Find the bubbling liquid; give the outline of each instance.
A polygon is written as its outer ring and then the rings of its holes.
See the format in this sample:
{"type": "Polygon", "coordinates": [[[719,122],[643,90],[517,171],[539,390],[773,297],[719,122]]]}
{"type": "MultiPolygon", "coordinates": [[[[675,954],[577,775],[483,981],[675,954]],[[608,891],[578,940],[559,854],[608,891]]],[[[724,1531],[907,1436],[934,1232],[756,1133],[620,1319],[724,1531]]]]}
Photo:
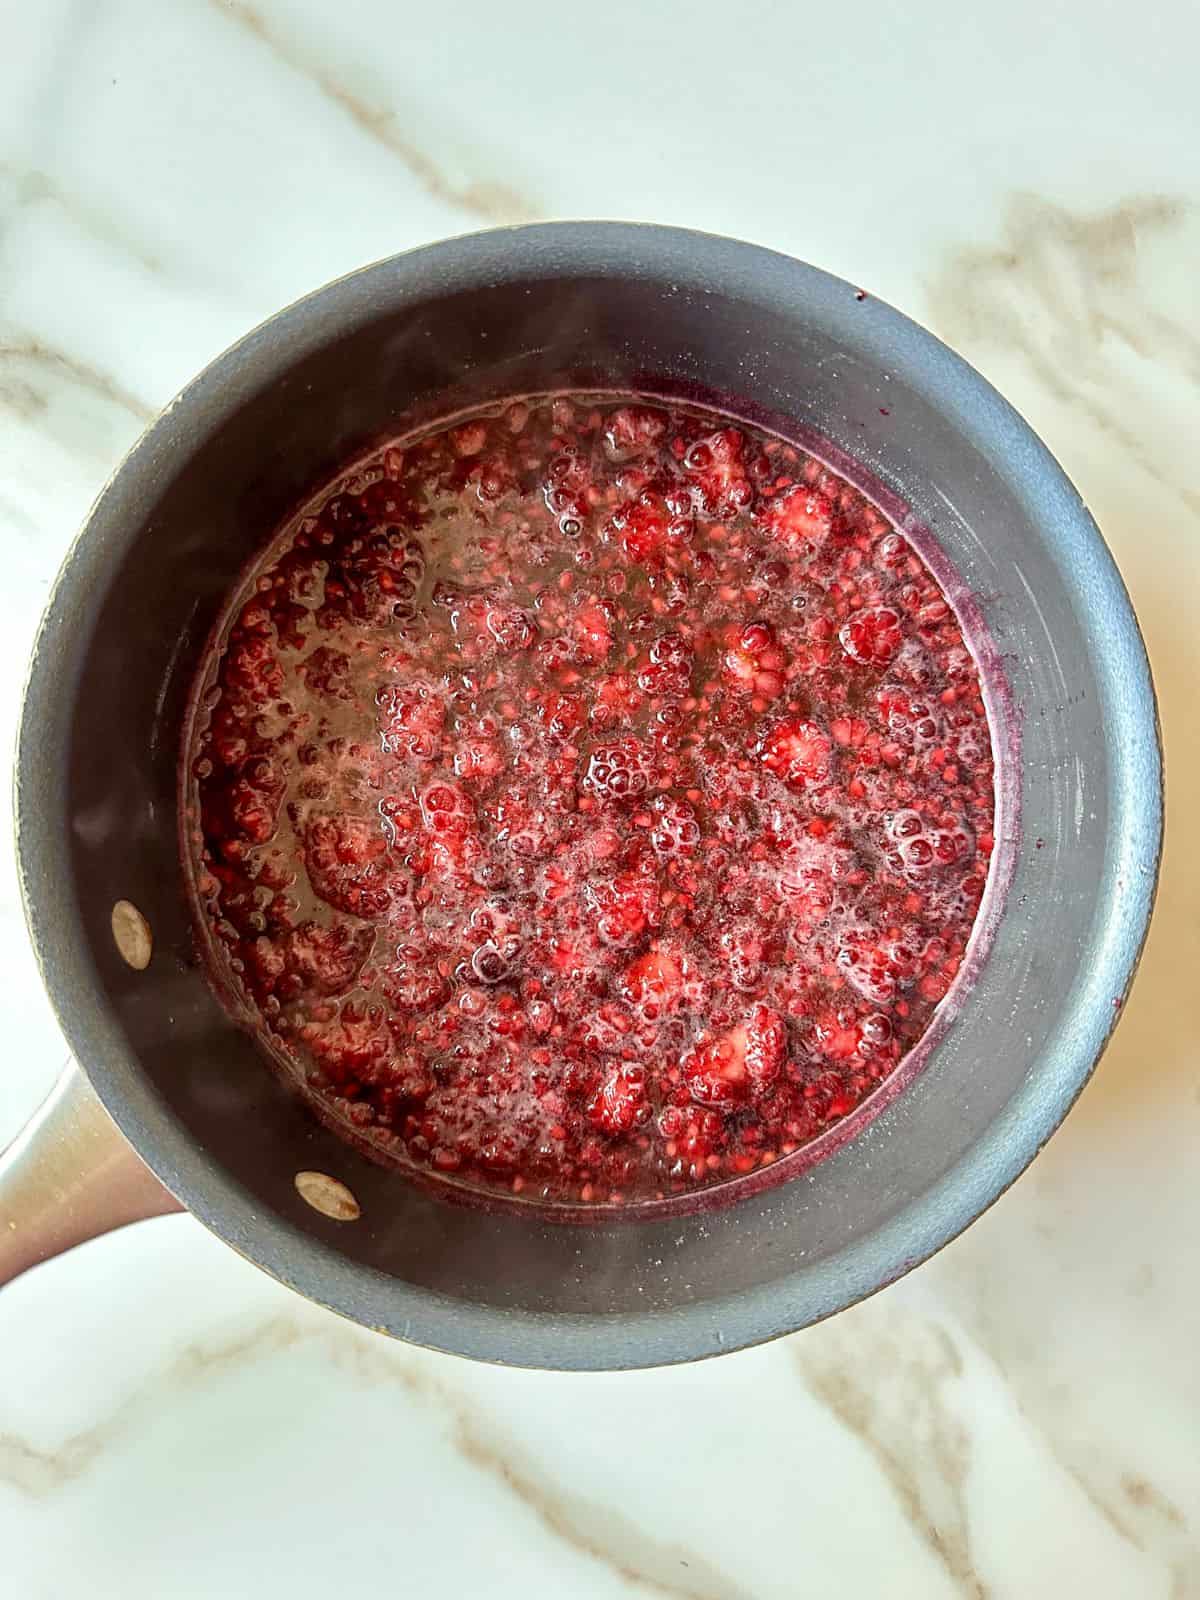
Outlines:
{"type": "Polygon", "coordinates": [[[216,973],[246,1004],[264,1040],[332,1118],[386,1157],[476,1188],[554,1201],[616,1204],[685,1193],[768,1167],[838,1123],[889,1076],[926,1029],[961,965],[987,879],[994,815],[992,747],[976,664],[945,594],[907,540],[871,500],[794,444],[716,413],[610,396],[563,395],[508,404],[384,448],[325,491],[276,538],[239,594],[203,673],[183,768],[193,882],[216,973]]]}

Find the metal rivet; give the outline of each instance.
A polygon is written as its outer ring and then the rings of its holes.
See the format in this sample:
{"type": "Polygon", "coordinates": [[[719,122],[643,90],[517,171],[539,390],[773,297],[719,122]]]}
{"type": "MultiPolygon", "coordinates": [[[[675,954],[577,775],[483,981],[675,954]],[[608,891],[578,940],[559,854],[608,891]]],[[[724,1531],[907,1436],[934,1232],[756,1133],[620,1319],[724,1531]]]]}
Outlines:
{"type": "Polygon", "coordinates": [[[150,926],[143,914],[130,902],[122,899],[114,904],[111,915],[111,927],[114,940],[119,953],[129,966],[135,970],[144,971],[151,961],[153,944],[150,926]]]}
{"type": "Polygon", "coordinates": [[[361,1215],[361,1209],[354,1195],[346,1185],[324,1173],[312,1171],[300,1171],[295,1176],[294,1182],[298,1193],[311,1207],[331,1219],[344,1222],[357,1220],[361,1215]]]}

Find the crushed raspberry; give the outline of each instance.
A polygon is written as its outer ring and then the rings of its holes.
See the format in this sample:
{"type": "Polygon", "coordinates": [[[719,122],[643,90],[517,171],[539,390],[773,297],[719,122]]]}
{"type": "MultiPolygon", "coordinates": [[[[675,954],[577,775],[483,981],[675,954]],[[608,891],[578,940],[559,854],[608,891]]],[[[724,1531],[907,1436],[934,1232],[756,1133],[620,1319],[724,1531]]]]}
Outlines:
{"type": "Polygon", "coordinates": [[[688,540],[693,529],[690,518],[674,516],[660,496],[647,489],[635,500],[626,503],[614,512],[606,530],[607,537],[617,545],[626,559],[635,564],[650,567],[665,566],[688,540]]]}
{"type": "Polygon", "coordinates": [[[651,806],[652,821],[650,835],[654,849],[662,856],[688,857],[695,854],[701,843],[701,828],[694,806],[686,799],[664,795],[656,797],[651,806]]]}
{"type": "Polygon", "coordinates": [[[608,416],[604,430],[604,441],[611,459],[625,461],[636,456],[654,454],[666,431],[668,419],[661,411],[644,406],[631,405],[619,407],[608,416]]]}
{"type": "Polygon", "coordinates": [[[992,747],[977,671],[952,607],[909,541],[856,489],[793,444],[714,413],[639,399],[563,395],[520,400],[386,446],[303,509],[258,564],[206,666],[184,772],[197,897],[215,963],[312,1096],[384,1157],[459,1185],[558,1202],[613,1205],[684,1194],[764,1169],[816,1138],[864,1101],[922,1035],[959,972],[987,878],[994,828],[992,747]]]}
{"type": "Polygon", "coordinates": [[[646,1121],[651,1112],[651,1105],[646,1093],[644,1074],[639,1068],[624,1068],[616,1071],[606,1078],[587,1104],[587,1114],[590,1121],[607,1134],[626,1134],[646,1121]]]}
{"type": "Polygon", "coordinates": [[[328,925],[306,922],[291,932],[287,939],[285,967],[308,988],[327,995],[338,994],[349,988],[359,973],[373,942],[369,928],[341,922],[328,925]]]}
{"type": "Polygon", "coordinates": [[[789,718],[770,725],[763,735],[760,747],[760,758],[764,766],[789,785],[801,788],[819,784],[829,776],[832,745],[830,738],[814,721],[801,718],[789,718]]]}
{"type": "Polygon", "coordinates": [[[302,837],[301,854],[314,895],[335,909],[371,920],[383,914],[395,898],[405,893],[404,869],[392,859],[384,835],[370,820],[356,815],[316,813],[311,817],[302,837]]]}
{"type": "Polygon", "coordinates": [[[727,679],[746,691],[770,699],[781,693],[786,683],[784,672],[786,657],[776,644],[775,633],[770,623],[755,621],[729,630],[729,646],[723,659],[727,679]]]}
{"type": "Polygon", "coordinates": [[[745,436],[740,429],[723,428],[697,440],[684,454],[683,465],[699,510],[713,517],[729,517],[748,507],[752,501],[754,492],[744,465],[745,436]]]}
{"type": "Polygon", "coordinates": [[[691,1097],[699,1105],[727,1108],[735,1106],[748,1097],[750,1090],[750,1079],[746,1057],[746,1029],[738,1028],[716,1038],[703,1041],[692,1049],[683,1059],[682,1070],[691,1097]]]}
{"type": "Polygon", "coordinates": [[[589,911],[594,918],[594,929],[603,943],[620,948],[637,946],[646,930],[656,924],[659,900],[656,880],[631,874],[623,874],[612,879],[596,875],[586,882],[584,895],[589,911]]]}
{"type": "Polygon", "coordinates": [[[583,782],[588,789],[602,800],[632,803],[641,799],[652,785],[654,774],[653,752],[635,737],[628,737],[614,743],[596,747],[589,756],[583,782]]]}
{"type": "Polygon", "coordinates": [[[837,955],[837,962],[850,984],[869,1000],[882,1004],[894,1000],[899,991],[910,986],[915,973],[915,954],[897,933],[890,931],[881,938],[866,930],[848,929],[844,934],[837,955]]]}
{"type": "Polygon", "coordinates": [[[804,484],[785,489],[765,504],[760,513],[760,524],[771,536],[790,548],[801,550],[819,545],[829,536],[833,526],[833,504],[826,495],[804,484]]]}
{"type": "Polygon", "coordinates": [[[673,1007],[682,1000],[683,968],[682,961],[663,949],[654,949],[641,956],[628,967],[619,981],[621,991],[632,1007],[645,1012],[652,1007],[657,1015],[665,1008],[673,1007]]]}
{"type": "Polygon", "coordinates": [[[853,614],[839,630],[839,639],[845,652],[855,661],[868,666],[886,666],[892,661],[903,641],[899,615],[891,607],[877,606],[864,609],[853,614]]]}
{"type": "Polygon", "coordinates": [[[785,1022],[778,1012],[765,1005],[757,1005],[746,1024],[746,1037],[744,1052],[747,1070],[753,1084],[759,1088],[774,1081],[783,1068],[787,1053],[787,1031],[785,1022]]]}

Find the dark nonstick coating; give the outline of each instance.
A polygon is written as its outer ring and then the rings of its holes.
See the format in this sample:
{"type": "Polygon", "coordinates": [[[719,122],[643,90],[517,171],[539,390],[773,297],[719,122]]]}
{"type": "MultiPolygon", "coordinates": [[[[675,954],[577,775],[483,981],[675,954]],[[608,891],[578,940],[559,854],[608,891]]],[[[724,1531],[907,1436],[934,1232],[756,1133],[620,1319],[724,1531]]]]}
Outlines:
{"type": "Polygon", "coordinates": [[[147,433],[100,498],[58,581],[35,652],[18,754],[18,838],[30,926],[65,1033],[106,1104],[146,1161],[195,1214],[234,1247],[301,1292],[368,1325],[445,1350],[516,1364],[573,1368],[637,1366],[699,1358],[814,1322],[890,1281],[962,1229],[1022,1170],[1068,1109],[1103,1047],[1132,974],[1151,910],[1161,833],[1161,774],[1153,693],[1142,643],[1120,579],[1078,495],[1021,419],[965,364],[900,314],[822,272],[748,245],[683,231],[615,224],[560,224],[476,234],[383,262],[328,287],[267,323],[200,375],[147,433]],[[280,519],[347,459],[388,434],[479,400],[559,387],[632,388],[718,402],[751,419],[782,424],[858,460],[943,550],[965,583],[964,612],[994,643],[992,708],[1006,768],[1000,861],[1012,873],[1006,896],[991,885],[992,947],[921,1071],[850,1143],[793,1179],[721,1209],[565,1226],[535,1216],[450,1204],[362,1156],[317,1123],[219,1007],[197,965],[176,847],[176,769],[180,721],[196,661],[230,584],[280,519]],[[157,954],[144,975],[126,968],[111,944],[110,910],[118,898],[133,900],[153,924],[157,954]],[[358,1195],[362,1219],[338,1224],[307,1208],[293,1186],[297,1169],[333,1173],[358,1195]]]}

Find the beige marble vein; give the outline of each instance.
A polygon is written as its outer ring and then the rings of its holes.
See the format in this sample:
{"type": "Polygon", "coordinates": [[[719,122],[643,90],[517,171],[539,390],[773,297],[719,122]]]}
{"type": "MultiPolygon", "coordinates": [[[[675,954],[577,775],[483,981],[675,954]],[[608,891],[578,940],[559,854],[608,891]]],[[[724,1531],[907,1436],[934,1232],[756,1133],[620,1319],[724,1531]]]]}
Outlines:
{"type": "Polygon", "coordinates": [[[0,343],[0,403],[29,421],[45,412],[49,403],[41,380],[45,377],[76,384],[118,407],[143,423],[148,423],[156,414],[155,409],[128,390],[110,375],[32,338],[0,343]]]}
{"type": "Polygon", "coordinates": [[[0,1433],[0,1480],[32,1499],[50,1495],[86,1475],[103,1452],[136,1431],[140,1421],[181,1389],[202,1384],[225,1368],[269,1357],[294,1345],[304,1335],[298,1326],[278,1318],[222,1343],[189,1346],[158,1372],[149,1374],[139,1387],[106,1416],[52,1448],[41,1447],[14,1433],[0,1433]]]}
{"type": "MultiPolygon", "coordinates": [[[[1085,1466],[1076,1459],[1069,1440],[1062,1438],[1052,1419],[1038,1417],[1031,1408],[1031,1397],[1021,1398],[1023,1385],[1006,1374],[1003,1361],[993,1351],[988,1354],[1016,1398],[1027,1423],[1036,1429],[1050,1455],[1114,1532],[1130,1545],[1160,1562],[1169,1574],[1171,1600],[1189,1600],[1200,1595],[1200,1539],[1183,1510],[1161,1488],[1137,1472],[1098,1462],[1085,1466]]],[[[1200,1494],[1200,1469],[1197,1465],[1197,1489],[1200,1494]]]]}
{"type": "Polygon", "coordinates": [[[150,249],[122,225],[112,209],[90,203],[38,168],[0,159],[0,184],[3,197],[0,236],[12,223],[15,212],[40,206],[53,206],[59,209],[83,232],[134,262],[146,272],[160,274],[166,270],[167,263],[159,252],[150,249]]]}
{"type": "Polygon", "coordinates": [[[1130,383],[1129,357],[1147,364],[1158,378],[1171,375],[1190,385],[1200,383],[1200,337],[1192,321],[1165,313],[1139,275],[1143,255],[1160,245],[1183,249],[1196,213],[1186,199],[1161,195],[1130,196],[1101,211],[1080,213],[1025,193],[1009,200],[1001,239],[993,245],[972,245],[950,252],[928,286],[932,327],[962,351],[997,345],[1022,354],[1042,385],[1062,402],[1085,413],[1117,445],[1157,479],[1176,492],[1191,511],[1200,513],[1200,478],[1182,479],[1180,470],[1185,460],[1162,439],[1149,438],[1137,383],[1130,383]]]}
{"type": "Polygon", "coordinates": [[[433,199],[445,202],[484,224],[513,223],[537,219],[539,212],[533,202],[503,181],[487,178],[472,178],[462,183],[454,182],[422,143],[401,127],[394,109],[373,102],[334,73],[330,68],[271,23],[245,0],[212,0],[221,14],[258,39],[283,63],[310,80],[362,130],[393,154],[433,199]]]}
{"type": "Polygon", "coordinates": [[[1171,1600],[1193,1600],[1200,1595],[1200,1545],[1192,1535],[1188,1521],[1182,1510],[1159,1489],[1145,1479],[1126,1472],[1121,1474],[1115,1492],[1103,1492],[1068,1460],[1059,1456],[1060,1463],[1077,1484],[1090,1503],[1117,1534],[1138,1549],[1159,1558],[1169,1571],[1171,1600]]]}
{"type": "Polygon", "coordinates": [[[461,1413],[457,1425],[457,1442],[466,1459],[496,1476],[533,1511],[547,1531],[570,1544],[575,1550],[610,1567],[624,1582],[637,1585],[666,1600],[752,1600],[743,1586],[707,1562],[694,1550],[657,1542],[628,1516],[612,1507],[550,1489],[546,1479],[519,1465],[511,1452],[484,1438],[466,1413],[461,1413]]]}
{"type": "Polygon", "coordinates": [[[1066,1538],[1079,1538],[1092,1514],[1110,1531],[1148,1582],[1145,1594],[1169,1594],[1172,1600],[1200,1595],[1200,1548],[1186,1512],[1155,1483],[1133,1471],[1097,1456],[1084,1468],[1051,1407],[1039,1409],[991,1351],[935,1319],[876,1300],[843,1315],[836,1323],[788,1341],[789,1353],[805,1387],[869,1453],[917,1538],[941,1565],[963,1600],[995,1600],[1013,1574],[997,1571],[993,1527],[1007,1514],[994,1500],[997,1490],[1023,1499],[1038,1492],[1028,1470],[1039,1462],[1046,1482],[1066,1486],[1056,1499],[1066,1538]],[[1002,1397],[1010,1412],[1007,1420],[993,1411],[993,1396],[1002,1397]],[[998,1459],[1005,1467],[998,1483],[994,1474],[998,1459]]]}
{"type": "Polygon", "coordinates": [[[1200,959],[1200,862],[1186,820],[1200,807],[1200,753],[1195,686],[1200,673],[1200,642],[1190,612],[1200,588],[1200,455],[1200,333],[1197,329],[1194,261],[1200,241],[1200,209],[1183,199],[1147,193],[1094,211],[1074,210],[1026,195],[1011,200],[1000,216],[996,241],[955,251],[931,283],[934,326],[998,383],[1054,445],[1095,513],[1131,588],[1155,673],[1167,750],[1168,830],[1157,911],[1136,987],[1100,1070],[1062,1130],[1011,1199],[929,1268],[1052,1455],[1113,1531],[1166,1567],[1173,1596],[1200,1595],[1200,1384],[1179,1342],[1200,1338],[1193,1297],[1200,1250],[1194,1203],[1194,1140],[1200,1128],[1194,1042],[1181,1014],[1200,959]],[[1101,1340],[1122,1358],[1087,1381],[1071,1354],[1101,1340]],[[1022,1245],[1021,1226],[1040,1241],[1034,1251],[1022,1245]]]}
{"type": "Polygon", "coordinates": [[[977,1571],[972,1552],[964,1487],[971,1456],[971,1435],[950,1400],[951,1391],[963,1373],[963,1362],[949,1333],[941,1326],[895,1317],[880,1328],[881,1318],[859,1315],[841,1319],[838,1337],[823,1329],[788,1342],[793,1361],[805,1385],[864,1446],[891,1487],[915,1534],[938,1560],[965,1600],[988,1600],[989,1589],[977,1571]]]}
{"type": "Polygon", "coordinates": [[[574,1553],[610,1571],[622,1584],[659,1600],[751,1600],[746,1589],[693,1551],[656,1540],[621,1510],[567,1492],[544,1466],[523,1461],[511,1442],[489,1429],[485,1415],[430,1371],[422,1358],[409,1356],[389,1342],[322,1320],[311,1323],[289,1316],[274,1316],[245,1332],[212,1343],[191,1345],[146,1378],[105,1417],[52,1447],[39,1446],[20,1434],[0,1432],[0,1482],[30,1499],[45,1499],[88,1475],[106,1453],[127,1442],[179,1398],[180,1391],[212,1385],[231,1369],[268,1362],[302,1343],[316,1344],[331,1367],[360,1386],[390,1385],[401,1387],[412,1401],[442,1415],[455,1451],[469,1467],[492,1478],[551,1535],[574,1553]]]}

